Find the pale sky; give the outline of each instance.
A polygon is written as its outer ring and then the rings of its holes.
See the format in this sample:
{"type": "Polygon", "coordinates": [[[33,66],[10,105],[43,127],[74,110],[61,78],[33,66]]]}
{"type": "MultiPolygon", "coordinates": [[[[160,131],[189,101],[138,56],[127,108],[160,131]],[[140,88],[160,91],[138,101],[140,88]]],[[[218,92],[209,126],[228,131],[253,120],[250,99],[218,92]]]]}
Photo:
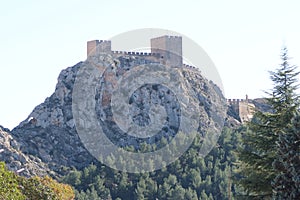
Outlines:
{"type": "Polygon", "coordinates": [[[59,72],[64,69],[86,59],[86,41],[96,39],[107,39],[123,32],[143,28],[156,28],[167,29],[182,33],[197,43],[204,49],[214,62],[220,74],[225,91],[226,98],[244,98],[247,93],[251,99],[264,96],[262,90],[271,89],[268,70],[274,70],[280,62],[279,56],[282,45],[287,44],[293,64],[300,65],[300,1],[293,0],[259,0],[244,1],[240,0],[213,0],[209,1],[195,0],[178,1],[174,0],[154,0],[148,1],[136,0],[118,1],[90,0],[40,1],[35,0],[21,1],[11,0],[13,1],[2,1],[0,8],[0,53],[1,57],[0,78],[0,125],[11,129],[16,126],[28,116],[34,108],[54,92],[59,72]]]}

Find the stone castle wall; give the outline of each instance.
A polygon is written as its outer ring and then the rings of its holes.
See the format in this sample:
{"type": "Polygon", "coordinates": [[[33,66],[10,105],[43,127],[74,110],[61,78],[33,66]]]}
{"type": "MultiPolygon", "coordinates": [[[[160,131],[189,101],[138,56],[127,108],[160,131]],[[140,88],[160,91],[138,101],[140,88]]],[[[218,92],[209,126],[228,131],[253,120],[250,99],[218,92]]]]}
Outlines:
{"type": "Polygon", "coordinates": [[[106,53],[110,53],[111,51],[111,41],[105,40],[91,40],[93,41],[88,41],[87,44],[87,57],[98,54],[102,52],[106,53]]]}
{"type": "Polygon", "coordinates": [[[252,102],[252,100],[249,100],[247,96],[246,95],[246,99],[227,99],[227,103],[232,111],[238,115],[239,119],[242,123],[250,121],[252,119],[254,112],[255,106],[252,102]]]}
{"type": "Polygon", "coordinates": [[[134,52],[118,51],[111,51],[112,54],[116,56],[136,56],[147,59],[148,60],[150,60],[154,62],[160,62],[161,60],[161,55],[158,53],[139,52],[134,52]]]}
{"type": "Polygon", "coordinates": [[[151,52],[154,53],[159,53],[164,60],[165,60],[167,64],[178,67],[178,66],[182,66],[183,62],[182,61],[182,37],[174,36],[160,36],[162,37],[152,38],[151,41],[151,52]]]}
{"type": "MultiPolygon", "coordinates": [[[[136,56],[150,60],[153,62],[157,62],[166,65],[177,67],[183,67],[188,69],[193,70],[199,71],[199,69],[193,66],[183,64],[182,53],[182,37],[178,36],[170,36],[167,35],[159,37],[150,39],[151,47],[151,53],[147,52],[138,52],[116,51],[112,51],[111,46],[111,41],[107,40],[93,40],[87,42],[87,57],[96,55],[102,53],[109,53],[115,56],[136,56]]],[[[253,113],[254,104],[250,103],[246,95],[246,99],[227,99],[227,103],[232,111],[235,113],[241,122],[245,122],[251,120],[253,113]]]]}
{"type": "Polygon", "coordinates": [[[162,37],[152,38],[151,41],[151,53],[143,52],[135,52],[113,51],[111,49],[111,41],[105,40],[93,40],[87,42],[87,57],[96,55],[100,53],[111,53],[117,56],[129,55],[140,56],[151,60],[155,62],[160,62],[160,63],[176,67],[180,67],[183,65],[182,56],[182,37],[178,36],[160,36],[162,37]]]}

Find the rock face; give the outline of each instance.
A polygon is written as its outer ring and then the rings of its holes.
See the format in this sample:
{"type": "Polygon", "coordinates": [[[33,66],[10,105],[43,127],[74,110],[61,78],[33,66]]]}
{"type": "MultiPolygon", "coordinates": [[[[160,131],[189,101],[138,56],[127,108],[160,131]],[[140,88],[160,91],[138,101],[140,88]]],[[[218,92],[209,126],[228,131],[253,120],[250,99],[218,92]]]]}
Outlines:
{"type": "Polygon", "coordinates": [[[5,162],[8,169],[17,173],[21,175],[29,177],[34,175],[41,176],[45,175],[54,174],[47,166],[45,163],[44,163],[38,158],[31,155],[26,155],[20,151],[20,143],[17,142],[12,136],[9,132],[9,130],[4,128],[0,125],[0,161],[1,161],[5,162]]]}
{"type": "MultiPolygon", "coordinates": [[[[82,168],[93,162],[98,162],[86,149],[82,143],[76,129],[72,111],[72,96],[76,75],[79,69],[87,65],[88,60],[77,64],[62,71],[59,76],[55,91],[52,95],[34,109],[27,119],[20,123],[11,133],[18,143],[18,147],[24,154],[36,156],[48,165],[51,170],[60,173],[63,166],[70,167],[82,168]]],[[[152,61],[136,56],[120,56],[114,58],[114,65],[112,69],[107,69],[95,96],[97,104],[96,111],[100,121],[104,115],[102,125],[107,130],[106,135],[118,145],[122,146],[131,145],[138,147],[135,143],[139,142],[123,134],[115,125],[110,106],[112,85],[108,84],[113,79],[117,80],[126,73],[138,65],[151,63],[152,61]]],[[[180,71],[183,82],[188,84],[194,93],[200,112],[199,126],[198,130],[201,135],[204,135],[207,126],[212,125],[218,130],[222,128],[224,121],[222,121],[226,114],[226,101],[219,89],[216,85],[203,77],[199,71],[182,67],[180,71]]],[[[175,134],[179,126],[178,113],[180,113],[180,108],[173,94],[165,87],[154,85],[146,85],[134,92],[131,98],[133,122],[144,127],[149,123],[149,113],[151,110],[151,104],[155,102],[165,109],[168,119],[163,129],[158,137],[169,137],[175,134]],[[151,102],[147,101],[151,96],[151,102]]]]}
{"type": "Polygon", "coordinates": [[[56,172],[60,172],[62,166],[74,166],[78,168],[84,167],[89,163],[97,161],[85,150],[76,131],[72,113],[72,88],[74,84],[76,73],[78,69],[83,63],[78,63],[77,65],[67,68],[60,73],[55,91],[49,98],[46,98],[45,102],[37,106],[25,121],[21,122],[19,126],[12,130],[13,136],[21,143],[20,150],[26,154],[37,156],[44,162],[48,163],[50,168],[56,172]]]}

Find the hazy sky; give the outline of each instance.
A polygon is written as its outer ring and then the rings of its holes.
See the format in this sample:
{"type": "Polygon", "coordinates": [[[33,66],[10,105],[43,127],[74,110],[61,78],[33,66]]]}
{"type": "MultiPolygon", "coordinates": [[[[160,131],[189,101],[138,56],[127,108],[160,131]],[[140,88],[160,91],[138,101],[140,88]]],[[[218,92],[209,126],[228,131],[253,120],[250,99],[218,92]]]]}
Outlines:
{"type": "Polygon", "coordinates": [[[244,98],[245,94],[252,98],[263,96],[262,90],[266,90],[271,87],[269,77],[268,70],[274,70],[279,63],[280,49],[284,43],[290,49],[291,63],[300,65],[300,2],[296,0],[275,1],[259,0],[244,1],[238,0],[213,0],[209,1],[193,0],[178,1],[174,0],[153,0],[145,1],[139,0],[115,1],[88,0],[42,1],[32,0],[24,1],[2,1],[0,8],[0,45],[1,64],[0,71],[0,124],[11,129],[28,116],[35,106],[41,103],[54,92],[58,76],[61,70],[86,59],[86,41],[94,39],[106,39],[123,32],[141,28],[159,28],[172,30],[182,33],[200,45],[208,54],[214,62],[221,76],[227,98],[244,98]]]}

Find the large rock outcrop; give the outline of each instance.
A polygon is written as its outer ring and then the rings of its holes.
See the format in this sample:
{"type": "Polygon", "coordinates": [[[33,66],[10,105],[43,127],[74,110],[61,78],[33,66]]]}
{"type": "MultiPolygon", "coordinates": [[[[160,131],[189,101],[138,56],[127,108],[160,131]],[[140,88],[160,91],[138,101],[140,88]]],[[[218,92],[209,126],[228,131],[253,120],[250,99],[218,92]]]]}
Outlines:
{"type": "MultiPolygon", "coordinates": [[[[82,168],[93,162],[98,162],[86,149],[82,143],[77,133],[72,111],[72,94],[75,81],[78,70],[88,64],[88,60],[63,70],[58,77],[58,82],[54,93],[41,104],[34,108],[31,114],[12,131],[12,134],[19,145],[18,149],[27,155],[32,155],[37,157],[47,164],[53,170],[62,174],[62,166],[71,167],[82,168]]],[[[182,78],[182,82],[187,83],[195,95],[195,100],[200,111],[201,121],[199,118],[199,134],[205,135],[206,127],[213,126],[218,130],[222,128],[224,121],[222,121],[226,114],[226,101],[218,87],[212,82],[204,78],[197,69],[184,68],[179,69],[182,78]]],[[[125,73],[138,65],[151,63],[152,61],[136,56],[120,56],[114,59],[114,65],[112,69],[107,69],[105,76],[101,81],[95,99],[98,103],[96,107],[97,114],[105,117],[103,126],[107,129],[106,134],[119,145],[135,145],[135,141],[128,137],[124,137],[115,127],[115,123],[111,117],[111,108],[109,104],[111,96],[110,95],[111,85],[106,84],[111,75],[116,81],[125,73]]],[[[140,125],[147,125],[149,119],[147,113],[151,106],[146,100],[150,95],[153,101],[158,103],[167,110],[168,120],[161,133],[161,137],[168,137],[176,134],[176,128],[179,122],[176,116],[179,109],[173,94],[168,92],[167,88],[147,85],[134,93],[132,102],[134,115],[133,120],[140,125]],[[162,96],[159,90],[165,94],[162,96]]]]}
{"type": "Polygon", "coordinates": [[[43,163],[40,159],[36,157],[31,155],[27,155],[20,151],[20,143],[17,142],[11,135],[9,130],[0,126],[0,161],[5,162],[8,169],[17,173],[21,175],[29,177],[34,175],[39,176],[50,175],[54,175],[54,171],[53,173],[48,167],[47,164],[43,163]]]}

